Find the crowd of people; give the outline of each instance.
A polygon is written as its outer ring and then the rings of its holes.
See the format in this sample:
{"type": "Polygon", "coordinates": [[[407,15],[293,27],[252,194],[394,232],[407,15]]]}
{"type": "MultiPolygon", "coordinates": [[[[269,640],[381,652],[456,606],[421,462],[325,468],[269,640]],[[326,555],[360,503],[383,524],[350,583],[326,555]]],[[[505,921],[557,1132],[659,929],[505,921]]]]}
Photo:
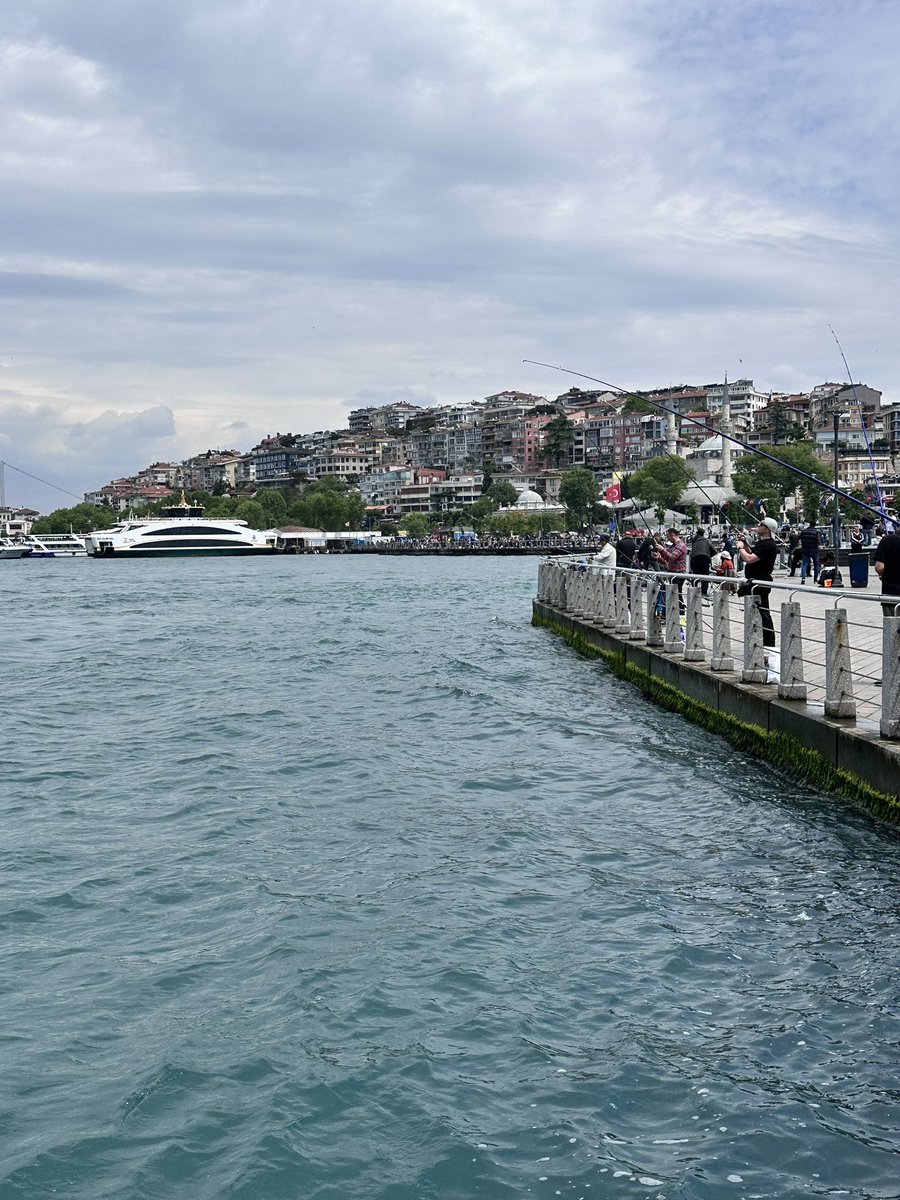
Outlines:
{"type": "MultiPolygon", "coordinates": [[[[664,534],[629,529],[614,541],[609,534],[599,535],[600,548],[591,558],[600,571],[627,568],[664,572],[675,575],[720,576],[723,588],[740,596],[752,593],[758,597],[765,646],[775,646],[775,635],[769,604],[770,589],[759,585],[773,581],[776,564],[794,578],[799,570],[801,586],[811,579],[820,587],[841,587],[845,584],[834,551],[824,549],[822,536],[812,520],[804,527],[780,525],[775,519],[764,516],[753,529],[725,531],[716,537],[708,536],[704,528],[697,529],[687,542],[676,528],[669,528],[664,534]]],[[[850,552],[868,552],[875,531],[879,537],[873,560],[874,570],[881,580],[883,596],[900,597],[900,535],[875,526],[875,521],[868,517],[850,529],[850,552]]],[[[900,613],[897,600],[882,603],[885,616],[900,613]]],[[[702,579],[699,586],[706,602],[710,579],[702,579]]]]}

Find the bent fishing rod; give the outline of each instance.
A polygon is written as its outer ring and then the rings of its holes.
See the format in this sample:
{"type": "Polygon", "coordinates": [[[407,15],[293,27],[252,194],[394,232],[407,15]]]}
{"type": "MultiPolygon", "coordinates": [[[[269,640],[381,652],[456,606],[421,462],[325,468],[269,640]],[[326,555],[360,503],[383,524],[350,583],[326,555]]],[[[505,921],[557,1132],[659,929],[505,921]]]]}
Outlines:
{"type": "MultiPolygon", "coordinates": [[[[749,453],[755,454],[784,468],[834,495],[874,514],[882,520],[890,520],[883,511],[867,502],[859,500],[840,488],[819,478],[752,445],[704,421],[692,417],[687,418],[690,422],[739,446],[749,453]]],[[[564,367],[535,360],[524,359],[523,362],[562,372],[597,383],[621,396],[634,398],[668,415],[681,416],[678,412],[659,403],[598,378],[564,367]]]]}

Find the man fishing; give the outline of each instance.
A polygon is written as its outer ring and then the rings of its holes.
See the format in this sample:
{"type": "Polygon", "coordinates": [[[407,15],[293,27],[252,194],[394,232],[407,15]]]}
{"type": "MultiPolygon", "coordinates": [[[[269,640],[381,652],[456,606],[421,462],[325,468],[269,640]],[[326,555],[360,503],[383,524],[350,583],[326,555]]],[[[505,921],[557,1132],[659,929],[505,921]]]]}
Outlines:
{"type": "Polygon", "coordinates": [[[763,644],[767,647],[775,647],[775,633],[769,605],[770,589],[757,586],[758,581],[772,581],[774,565],[777,557],[777,547],[772,535],[777,529],[777,523],[772,517],[762,519],[756,530],[758,538],[751,550],[746,537],[738,538],[738,553],[745,567],[744,574],[746,582],[738,590],[738,596],[757,595],[763,631],[763,644]]]}

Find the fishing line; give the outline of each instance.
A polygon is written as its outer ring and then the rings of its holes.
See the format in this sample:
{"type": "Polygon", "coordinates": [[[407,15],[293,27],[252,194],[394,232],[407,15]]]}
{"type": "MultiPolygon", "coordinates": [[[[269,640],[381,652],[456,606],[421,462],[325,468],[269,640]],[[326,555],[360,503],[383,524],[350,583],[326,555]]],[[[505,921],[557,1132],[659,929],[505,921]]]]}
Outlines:
{"type": "MultiPolygon", "coordinates": [[[[884,518],[883,511],[850,495],[845,491],[833,485],[738,438],[696,418],[690,418],[691,422],[713,434],[717,434],[743,448],[746,452],[757,455],[801,477],[857,506],[884,518]]],[[[626,397],[633,396],[652,407],[670,415],[681,416],[678,412],[663,405],[610,383],[584,373],[557,365],[524,358],[523,362],[555,370],[598,383],[616,393],[626,397]]]]}
{"type": "Polygon", "coordinates": [[[857,392],[847,360],[833,327],[829,323],[828,327],[832,333],[843,361],[854,397],[867,451],[878,503],[884,522],[888,520],[884,502],[876,472],[872,450],[866,427],[862,405],[857,392]]]}

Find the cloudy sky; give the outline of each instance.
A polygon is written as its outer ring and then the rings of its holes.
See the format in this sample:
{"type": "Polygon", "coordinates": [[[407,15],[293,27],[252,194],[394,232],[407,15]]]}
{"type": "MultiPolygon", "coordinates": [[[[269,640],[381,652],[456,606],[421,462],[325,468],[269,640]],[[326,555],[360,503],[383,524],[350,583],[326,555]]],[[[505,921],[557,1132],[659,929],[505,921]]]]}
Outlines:
{"type": "MultiPolygon", "coordinates": [[[[402,398],[427,403],[477,398],[508,387],[554,397],[578,379],[522,363],[526,357],[558,363],[629,388],[749,376],[763,389],[799,389],[846,375],[829,326],[835,327],[855,378],[900,401],[898,151],[900,4],[893,0],[195,0],[30,0],[5,6],[0,43],[0,459],[76,494],[157,459],[181,458],[211,447],[247,449],[264,433],[342,427],[351,408],[402,398]]],[[[74,501],[6,468],[6,500],[48,510],[74,501]]]]}

